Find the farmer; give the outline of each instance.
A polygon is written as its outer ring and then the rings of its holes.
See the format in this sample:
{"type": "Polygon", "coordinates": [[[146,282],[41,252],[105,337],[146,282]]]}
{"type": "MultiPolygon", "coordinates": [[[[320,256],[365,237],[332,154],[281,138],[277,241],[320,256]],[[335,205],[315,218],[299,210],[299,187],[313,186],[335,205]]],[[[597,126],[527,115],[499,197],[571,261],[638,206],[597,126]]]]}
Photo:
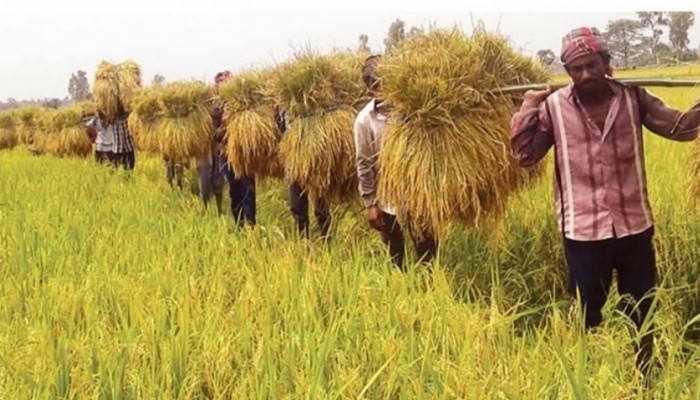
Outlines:
{"type": "Polygon", "coordinates": [[[128,125],[128,114],[120,103],[118,110],[117,116],[111,124],[113,135],[113,146],[112,150],[113,154],[112,163],[115,167],[121,165],[127,170],[133,170],[135,166],[135,156],[133,140],[128,125]]]}
{"type": "Polygon", "coordinates": [[[112,161],[113,155],[112,151],[114,138],[112,126],[108,123],[104,114],[99,111],[97,115],[84,121],[84,126],[89,130],[95,130],[95,136],[94,140],[95,146],[95,158],[98,163],[101,164],[112,161]]]}
{"type": "MultiPolygon", "coordinates": [[[[219,217],[223,214],[223,198],[224,176],[222,161],[220,157],[220,153],[222,148],[219,132],[222,126],[222,119],[223,111],[221,105],[217,104],[213,108],[211,112],[212,124],[214,132],[210,151],[201,157],[195,160],[196,169],[198,174],[200,194],[206,211],[212,196],[214,196],[219,217]]],[[[218,73],[215,79],[215,90],[218,90],[218,85],[228,77],[223,73],[218,73]]]]}
{"type": "MultiPolygon", "coordinates": [[[[660,99],[640,88],[631,87],[611,79],[610,55],[606,43],[596,28],[579,28],[573,30],[562,39],[561,60],[573,83],[559,90],[528,91],[519,110],[511,120],[511,143],[514,155],[522,167],[532,166],[542,159],[550,148],[554,146],[555,164],[555,180],[554,187],[559,227],[563,236],[564,250],[569,269],[569,288],[572,299],[580,295],[586,328],[597,327],[602,321],[601,309],[606,301],[614,270],[617,270],[618,290],[626,299],[619,305],[639,329],[650,310],[656,282],[656,266],[653,242],[654,228],[648,195],[643,148],[642,126],[660,136],[673,141],[692,141],[697,137],[700,124],[700,102],[696,102],[688,112],[681,112],[670,108],[660,99]]],[[[647,380],[653,346],[653,335],[645,334],[637,348],[637,365],[647,380]]]]}
{"type": "MultiPolygon", "coordinates": [[[[256,211],[255,182],[254,177],[245,177],[237,178],[234,174],[227,157],[222,150],[225,148],[226,137],[225,133],[226,129],[223,119],[223,104],[217,104],[214,108],[211,114],[214,132],[215,151],[212,154],[212,163],[216,164],[215,180],[217,193],[217,205],[221,214],[221,189],[223,186],[223,178],[225,178],[229,187],[229,195],[231,203],[231,210],[234,220],[240,228],[246,223],[250,226],[256,225],[256,211]]],[[[230,71],[224,71],[216,74],[215,79],[215,89],[217,92],[220,85],[230,79],[232,75],[230,71]]]]}
{"type": "MultiPolygon", "coordinates": [[[[391,258],[395,265],[403,270],[405,249],[403,231],[396,217],[396,211],[392,206],[379,202],[377,198],[377,188],[379,172],[379,154],[382,148],[388,123],[388,109],[381,99],[377,97],[380,88],[380,84],[376,74],[379,57],[374,55],[367,58],[362,67],[362,78],[370,93],[373,98],[358,114],[354,126],[354,136],[356,151],[356,159],[359,182],[359,192],[367,211],[367,218],[371,227],[381,232],[382,241],[388,246],[391,258]]],[[[429,262],[433,260],[437,251],[438,244],[432,236],[425,232],[417,236],[410,231],[412,239],[420,260],[424,262],[429,262]]]]}
{"type": "MultiPolygon", "coordinates": [[[[309,238],[309,220],[308,211],[309,205],[308,192],[302,188],[302,186],[291,178],[289,172],[285,170],[285,181],[288,187],[288,191],[290,210],[297,226],[298,232],[305,238],[309,238]]],[[[314,213],[321,233],[321,237],[324,241],[330,238],[330,234],[331,218],[328,203],[324,198],[316,198],[314,201],[314,213]]],[[[282,106],[275,105],[275,118],[276,124],[280,133],[284,134],[289,126],[289,122],[286,111],[282,106]]]]}

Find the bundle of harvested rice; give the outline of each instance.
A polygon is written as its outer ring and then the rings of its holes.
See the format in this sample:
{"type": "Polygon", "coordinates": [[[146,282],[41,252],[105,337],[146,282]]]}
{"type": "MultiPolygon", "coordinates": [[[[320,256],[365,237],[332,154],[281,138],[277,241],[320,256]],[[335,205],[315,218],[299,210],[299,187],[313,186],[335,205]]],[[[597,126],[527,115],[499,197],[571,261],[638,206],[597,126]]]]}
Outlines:
{"type": "Polygon", "coordinates": [[[278,102],[287,107],[292,121],[288,131],[284,136],[280,144],[280,153],[288,178],[298,183],[314,197],[347,199],[356,196],[356,176],[354,142],[352,128],[356,112],[353,107],[359,103],[358,99],[364,91],[360,77],[359,70],[351,71],[349,60],[350,56],[339,53],[318,56],[311,53],[297,55],[295,59],[280,66],[275,72],[275,90],[278,102]]]}
{"type": "Polygon", "coordinates": [[[86,131],[82,123],[83,118],[91,116],[95,114],[95,106],[89,102],[81,102],[65,107],[59,109],[53,114],[49,123],[49,134],[46,144],[46,151],[51,154],[59,156],[79,156],[84,157],[90,154],[92,149],[92,144],[87,136],[86,131]]]}
{"type": "Polygon", "coordinates": [[[15,147],[18,143],[17,130],[18,122],[15,109],[6,111],[0,112],[0,149],[10,149],[15,147]]]}
{"type": "Polygon", "coordinates": [[[93,87],[93,99],[98,110],[103,113],[108,121],[113,121],[119,110],[120,99],[119,84],[119,70],[117,66],[103,60],[99,65],[95,75],[95,79],[93,87]]]}
{"type": "Polygon", "coordinates": [[[346,53],[338,52],[333,55],[334,62],[336,62],[341,71],[341,75],[347,79],[346,83],[348,92],[346,104],[350,106],[358,112],[364,107],[371,98],[362,80],[361,73],[361,69],[368,54],[360,53],[346,53]]]}
{"type": "Polygon", "coordinates": [[[163,120],[165,113],[164,105],[162,101],[163,89],[163,85],[158,85],[145,88],[138,93],[134,98],[131,104],[132,108],[128,118],[129,128],[134,140],[136,147],[141,151],[156,153],[160,153],[160,133],[157,126],[158,122],[163,120]]]}
{"type": "Polygon", "coordinates": [[[301,118],[294,121],[280,144],[280,153],[291,179],[297,182],[313,196],[330,199],[347,200],[356,196],[356,168],[354,162],[354,141],[352,135],[352,128],[356,112],[351,108],[346,106],[337,110],[306,118],[301,118]]]}
{"type": "Polygon", "coordinates": [[[219,94],[224,107],[224,119],[226,126],[226,145],[224,149],[234,174],[239,178],[246,176],[256,176],[260,178],[272,177],[281,178],[284,172],[278,152],[281,135],[274,120],[274,100],[270,86],[271,70],[248,71],[235,76],[219,87],[219,94]]]}
{"type": "Polygon", "coordinates": [[[190,82],[176,82],[163,85],[161,97],[162,113],[151,126],[154,130],[151,134],[157,136],[158,151],[164,156],[172,160],[187,160],[193,157],[198,158],[211,151],[212,140],[213,136],[211,118],[209,112],[209,107],[213,97],[212,88],[198,81],[190,82]]]}
{"type": "Polygon", "coordinates": [[[18,138],[21,144],[32,144],[36,133],[40,126],[42,116],[45,114],[46,109],[35,106],[30,106],[26,107],[23,107],[17,110],[17,116],[19,123],[18,132],[18,138]]]}
{"type": "Polygon", "coordinates": [[[50,108],[45,108],[42,112],[37,121],[37,128],[34,134],[32,143],[28,143],[29,148],[31,151],[35,151],[39,153],[43,153],[47,152],[48,143],[50,142],[51,132],[51,122],[54,116],[57,112],[57,110],[50,108]]]}
{"type": "Polygon", "coordinates": [[[395,122],[390,125],[379,160],[381,167],[378,195],[381,201],[399,208],[399,221],[419,232],[424,230],[439,237],[454,221],[474,228],[481,221],[498,218],[504,210],[508,197],[532,177],[541,173],[542,169],[530,170],[519,168],[511,155],[509,140],[510,119],[515,109],[510,98],[493,96],[489,91],[504,85],[547,81],[547,72],[536,63],[516,53],[505,38],[479,30],[469,37],[455,29],[433,31],[409,39],[381,62],[379,68],[382,96],[392,107],[390,118],[395,122]]]}
{"type": "Polygon", "coordinates": [[[125,111],[131,111],[131,104],[134,98],[138,93],[141,88],[141,71],[139,65],[131,59],[119,64],[117,73],[118,77],[118,81],[119,99],[125,111]]]}

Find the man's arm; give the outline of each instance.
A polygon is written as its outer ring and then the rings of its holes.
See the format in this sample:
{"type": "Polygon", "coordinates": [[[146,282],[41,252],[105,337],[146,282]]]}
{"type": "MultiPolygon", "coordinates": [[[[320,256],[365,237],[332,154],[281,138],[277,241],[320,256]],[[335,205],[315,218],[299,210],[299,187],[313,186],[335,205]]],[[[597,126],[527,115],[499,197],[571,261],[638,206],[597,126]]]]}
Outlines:
{"type": "Polygon", "coordinates": [[[642,124],[652,132],[668,139],[681,142],[694,140],[698,135],[698,129],[700,126],[700,99],[697,100],[685,113],[669,107],[663,100],[649,93],[644,88],[638,88],[638,100],[640,104],[641,120],[642,124]]]}
{"type": "Polygon", "coordinates": [[[356,161],[359,184],[358,186],[361,197],[366,208],[377,205],[376,191],[377,183],[377,178],[373,167],[376,160],[377,154],[374,154],[372,145],[373,139],[370,129],[365,125],[364,121],[357,119],[354,125],[354,135],[356,150],[356,161]]]}
{"type": "Polygon", "coordinates": [[[515,113],[511,121],[511,133],[510,138],[513,155],[517,159],[519,164],[524,167],[532,166],[541,160],[555,143],[551,121],[549,116],[543,103],[548,95],[552,93],[551,89],[543,91],[529,91],[525,93],[523,102],[519,111],[515,113]]]}

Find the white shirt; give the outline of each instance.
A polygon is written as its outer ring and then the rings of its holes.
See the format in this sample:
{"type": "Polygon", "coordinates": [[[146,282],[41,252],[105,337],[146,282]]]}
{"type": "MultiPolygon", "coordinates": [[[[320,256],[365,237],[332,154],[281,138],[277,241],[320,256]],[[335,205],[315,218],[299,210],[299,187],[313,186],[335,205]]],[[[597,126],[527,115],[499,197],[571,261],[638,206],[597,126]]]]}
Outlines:
{"type": "Polygon", "coordinates": [[[94,117],[85,125],[89,128],[94,128],[97,133],[95,141],[96,150],[106,152],[112,151],[114,139],[114,137],[112,125],[103,125],[99,117],[94,117]]]}
{"type": "Polygon", "coordinates": [[[379,172],[379,154],[383,146],[388,122],[386,116],[376,110],[376,100],[371,100],[358,114],[354,126],[354,137],[356,149],[356,160],[360,194],[366,207],[375,206],[387,214],[395,215],[396,212],[392,206],[384,204],[377,199],[377,188],[379,172]]]}

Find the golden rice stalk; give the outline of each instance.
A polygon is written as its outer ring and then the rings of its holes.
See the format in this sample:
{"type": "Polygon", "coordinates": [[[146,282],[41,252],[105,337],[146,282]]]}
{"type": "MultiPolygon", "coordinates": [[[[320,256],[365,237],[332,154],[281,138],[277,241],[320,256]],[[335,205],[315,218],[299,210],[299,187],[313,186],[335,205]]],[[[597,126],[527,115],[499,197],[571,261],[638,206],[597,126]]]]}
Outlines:
{"type": "Polygon", "coordinates": [[[132,107],[132,102],[141,88],[141,71],[139,65],[131,59],[119,64],[117,73],[118,77],[119,100],[123,106],[125,111],[131,111],[132,107]]]}
{"type": "Polygon", "coordinates": [[[97,115],[97,108],[94,102],[88,101],[80,101],[71,105],[76,108],[80,112],[81,118],[91,117],[97,115]]]}
{"type": "Polygon", "coordinates": [[[168,159],[179,160],[189,159],[193,157],[198,158],[211,151],[213,133],[211,119],[208,108],[212,95],[211,88],[200,82],[175,82],[163,86],[162,92],[163,117],[157,119],[154,128],[157,133],[159,152],[168,159]]]}
{"type": "Polygon", "coordinates": [[[19,142],[23,144],[32,144],[34,136],[40,125],[40,120],[45,112],[45,109],[37,106],[29,106],[17,109],[18,128],[17,133],[19,142]]]}
{"type": "Polygon", "coordinates": [[[75,126],[62,129],[57,136],[57,156],[70,156],[87,157],[92,151],[92,144],[86,134],[85,129],[75,126]]]}
{"type": "Polygon", "coordinates": [[[688,172],[690,184],[689,187],[689,191],[692,199],[696,199],[700,198],[700,140],[695,140],[692,147],[692,151],[688,159],[688,172]]]}
{"type": "Polygon", "coordinates": [[[99,65],[95,75],[95,79],[93,87],[93,98],[98,111],[102,112],[109,121],[113,121],[119,110],[120,99],[119,98],[119,75],[117,66],[103,60],[99,65]]]}
{"type": "Polygon", "coordinates": [[[48,124],[48,128],[50,132],[59,132],[65,128],[67,128],[81,125],[82,119],[85,115],[81,106],[76,104],[71,105],[59,108],[51,117],[48,124]]]}
{"type": "Polygon", "coordinates": [[[275,122],[272,107],[261,107],[253,110],[241,111],[227,118],[226,144],[225,151],[234,174],[238,177],[250,176],[282,178],[285,173],[278,153],[281,136],[275,122]]]}
{"type": "Polygon", "coordinates": [[[355,184],[356,178],[354,143],[352,128],[356,110],[365,92],[360,73],[361,60],[359,55],[336,52],[326,55],[315,55],[308,51],[297,55],[294,59],[275,69],[273,83],[277,103],[286,107],[293,122],[280,143],[280,153],[286,172],[315,197],[334,197],[342,200],[357,196],[355,184]]]}
{"type": "Polygon", "coordinates": [[[470,39],[454,28],[453,30],[437,30],[410,38],[380,62],[381,95],[392,107],[390,118],[393,122],[389,127],[379,162],[381,166],[378,194],[380,200],[399,209],[398,220],[405,225],[410,225],[417,232],[426,231],[439,237],[449,225],[456,222],[474,228],[486,220],[495,220],[503,213],[508,197],[539,173],[541,168],[530,170],[519,168],[511,155],[509,136],[510,119],[515,109],[511,99],[491,95],[489,89],[512,84],[547,81],[547,74],[539,65],[517,54],[502,37],[478,30],[470,39]]]}
{"type": "Polygon", "coordinates": [[[15,147],[18,143],[17,129],[18,123],[17,115],[15,110],[10,110],[8,111],[0,112],[0,149],[10,149],[15,147]]]}
{"type": "Polygon", "coordinates": [[[50,155],[59,156],[61,151],[60,132],[48,132],[44,137],[42,141],[42,151],[50,155]]]}
{"type": "Polygon", "coordinates": [[[85,156],[91,152],[92,144],[87,136],[86,130],[82,123],[82,119],[95,114],[95,106],[90,102],[81,102],[60,108],[53,113],[48,124],[48,134],[43,140],[44,150],[48,153],[58,156],[85,156]]]}
{"type": "Polygon", "coordinates": [[[234,174],[238,177],[249,176],[256,176],[260,178],[271,177],[281,178],[284,173],[278,154],[279,141],[281,137],[274,119],[274,113],[273,109],[274,101],[270,84],[272,71],[268,69],[260,71],[249,71],[238,74],[222,85],[219,89],[220,99],[224,106],[224,119],[226,126],[226,145],[224,150],[228,157],[234,174]]]}
{"type": "Polygon", "coordinates": [[[296,55],[294,59],[276,68],[273,81],[277,102],[287,107],[292,117],[306,116],[344,105],[355,106],[361,98],[364,90],[360,77],[359,56],[337,52],[325,55],[314,55],[310,50],[296,55]],[[355,71],[352,66],[358,66],[355,71]]]}
{"type": "Polygon", "coordinates": [[[31,149],[35,149],[41,152],[47,152],[47,146],[49,141],[50,129],[50,125],[54,115],[57,113],[57,110],[51,109],[44,109],[37,122],[37,129],[33,137],[33,142],[29,143],[31,149]]]}
{"type": "Polygon", "coordinates": [[[345,103],[353,108],[358,113],[371,98],[363,81],[361,75],[362,66],[367,55],[362,53],[345,53],[337,52],[331,55],[335,63],[337,63],[340,73],[347,85],[348,96],[345,103]]]}
{"type": "Polygon", "coordinates": [[[271,82],[273,72],[269,69],[259,71],[253,70],[240,73],[234,76],[219,87],[219,93],[220,99],[223,103],[227,114],[232,115],[239,112],[252,110],[261,107],[268,107],[274,105],[274,101],[271,82]]]}
{"type": "Polygon", "coordinates": [[[351,196],[356,196],[356,175],[354,141],[352,130],[355,114],[353,109],[346,106],[334,111],[306,118],[295,119],[285,134],[280,144],[280,155],[290,179],[296,181],[314,197],[334,198],[344,200],[351,196]]]}
{"type": "Polygon", "coordinates": [[[132,103],[132,110],[128,118],[129,129],[132,134],[136,146],[139,150],[154,153],[158,153],[160,150],[159,137],[160,133],[157,126],[159,120],[165,119],[165,109],[162,100],[163,93],[162,86],[158,85],[143,89],[135,97],[132,103]]]}

